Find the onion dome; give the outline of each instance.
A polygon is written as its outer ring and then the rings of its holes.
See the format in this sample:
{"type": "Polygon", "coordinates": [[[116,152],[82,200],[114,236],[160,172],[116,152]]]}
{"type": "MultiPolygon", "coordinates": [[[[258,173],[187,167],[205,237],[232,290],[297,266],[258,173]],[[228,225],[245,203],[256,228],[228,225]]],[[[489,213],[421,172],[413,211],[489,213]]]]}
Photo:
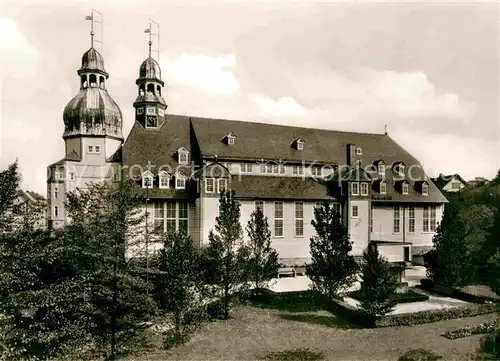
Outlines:
{"type": "Polygon", "coordinates": [[[76,135],[87,135],[110,136],[122,139],[122,124],[123,124],[121,111],[115,101],[111,98],[106,90],[96,87],[88,87],[81,90],[66,106],[63,113],[63,118],[65,126],[63,137],[68,137],[76,135]]]}
{"type": "Polygon", "coordinates": [[[151,80],[155,81],[160,83],[163,87],[164,83],[161,79],[161,70],[159,64],[152,57],[148,57],[141,65],[139,71],[139,77],[138,81],[151,80]]]}
{"type": "Polygon", "coordinates": [[[107,79],[109,76],[104,67],[104,62],[103,58],[99,52],[93,47],[83,54],[82,59],[82,63],[81,67],[78,71],[78,75],[87,72],[93,72],[105,75],[107,79]]]}
{"type": "Polygon", "coordinates": [[[108,75],[104,68],[104,62],[102,57],[93,47],[82,56],[82,66],[78,71],[81,81],[80,91],[66,106],[63,113],[63,118],[65,127],[63,138],[67,138],[75,136],[109,136],[123,140],[122,129],[123,120],[121,110],[105,89],[108,75]]]}

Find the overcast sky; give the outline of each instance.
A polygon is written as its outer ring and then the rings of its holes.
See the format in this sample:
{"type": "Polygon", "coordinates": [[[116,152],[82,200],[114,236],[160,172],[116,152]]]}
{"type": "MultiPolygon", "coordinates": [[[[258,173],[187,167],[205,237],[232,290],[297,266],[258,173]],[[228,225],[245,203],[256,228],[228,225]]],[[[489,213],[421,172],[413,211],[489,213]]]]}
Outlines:
{"type": "Polygon", "coordinates": [[[89,24],[85,19],[93,7],[104,13],[104,44],[102,52],[109,73],[108,92],[121,108],[124,116],[124,135],[128,134],[134,120],[133,103],[137,94],[135,82],[141,62],[148,56],[147,36],[144,32],[150,16],[161,25],[161,65],[166,86],[163,93],[170,113],[254,121],[342,130],[382,133],[387,123],[390,136],[420,160],[429,174],[458,173],[468,180],[476,176],[493,177],[500,166],[499,91],[499,11],[496,3],[389,3],[355,3],[298,1],[142,1],[17,1],[0,1],[1,110],[0,127],[1,134],[0,169],[4,168],[17,157],[20,163],[24,187],[46,195],[46,166],[64,157],[62,112],[68,101],[78,93],[79,82],[76,72],[80,65],[82,54],[90,47],[89,24]]]}

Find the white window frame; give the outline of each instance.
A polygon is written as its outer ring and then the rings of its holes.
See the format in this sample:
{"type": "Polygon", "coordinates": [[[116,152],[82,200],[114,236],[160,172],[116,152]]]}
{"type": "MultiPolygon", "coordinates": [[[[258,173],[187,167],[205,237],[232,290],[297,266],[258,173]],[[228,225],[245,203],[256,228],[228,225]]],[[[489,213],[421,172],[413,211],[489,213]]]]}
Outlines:
{"type": "Polygon", "coordinates": [[[422,195],[426,195],[427,197],[429,188],[428,184],[424,183],[423,185],[422,183],[422,195]]]}
{"type": "Polygon", "coordinates": [[[437,227],[437,217],[436,219],[437,207],[435,206],[430,206],[430,220],[429,224],[430,228],[430,232],[435,232],[437,227]]]}
{"type": "Polygon", "coordinates": [[[184,165],[190,164],[189,163],[189,152],[188,152],[184,150],[179,150],[178,153],[178,163],[184,165]]]}
{"type": "Polygon", "coordinates": [[[59,194],[59,190],[58,186],[54,186],[54,193],[53,191],[54,195],[54,199],[57,199],[59,194]]]}
{"type": "Polygon", "coordinates": [[[275,201],[274,204],[274,221],[273,234],[274,238],[283,238],[284,236],[284,222],[283,218],[284,214],[284,206],[283,202],[279,201],[275,201]],[[281,229],[281,234],[278,234],[277,229],[281,229]]]}
{"type": "Polygon", "coordinates": [[[341,216],[342,214],[342,208],[340,203],[333,202],[335,203],[331,203],[331,207],[335,209],[341,216]]]}
{"type": "Polygon", "coordinates": [[[185,189],[186,187],[186,177],[185,177],[181,175],[177,175],[175,178],[175,189],[185,189]]]}
{"type": "Polygon", "coordinates": [[[143,173],[142,178],[142,188],[147,188],[152,189],[153,187],[153,174],[149,171],[147,171],[143,173]],[[150,184],[151,185],[147,186],[147,179],[151,180],[150,181],[150,184]]]}
{"type": "Polygon", "coordinates": [[[402,194],[404,195],[408,195],[409,193],[409,184],[407,183],[403,183],[402,186],[402,194]]]}
{"type": "Polygon", "coordinates": [[[54,217],[59,217],[59,211],[58,206],[54,206],[54,217]]]}
{"type": "Polygon", "coordinates": [[[364,182],[362,182],[360,188],[360,195],[363,196],[368,196],[369,192],[368,190],[369,186],[368,188],[368,183],[364,182]]]}
{"type": "Polygon", "coordinates": [[[169,186],[170,180],[170,176],[164,171],[163,171],[159,173],[159,188],[162,189],[168,189],[171,187],[169,186]],[[166,179],[166,185],[161,183],[165,181],[166,179]]]}
{"type": "Polygon", "coordinates": [[[228,145],[235,145],[235,138],[234,136],[228,135],[227,138],[228,142],[228,145]]]}
{"type": "Polygon", "coordinates": [[[294,236],[297,237],[304,237],[304,203],[302,202],[295,202],[295,211],[294,236]],[[300,231],[297,230],[302,230],[300,231]]]}
{"type": "MultiPolygon", "coordinates": [[[[163,228],[164,232],[168,232],[171,230],[180,231],[181,227],[181,222],[185,221],[186,227],[186,231],[189,235],[189,203],[180,201],[169,201],[163,202],[163,228]],[[181,217],[181,209],[182,211],[185,206],[186,217],[181,217]]],[[[156,212],[154,215],[156,221],[160,221],[162,218],[156,218],[156,212]]]]}
{"type": "Polygon", "coordinates": [[[380,185],[380,194],[386,195],[387,193],[387,183],[385,182],[381,182],[380,185]]]}
{"type": "Polygon", "coordinates": [[[398,169],[398,175],[402,177],[403,175],[404,177],[405,165],[403,164],[399,164],[398,169]]]}
{"type": "Polygon", "coordinates": [[[139,107],[138,109],[137,107],[137,115],[141,115],[144,114],[144,109],[143,107],[139,107]]]}
{"type": "Polygon", "coordinates": [[[240,166],[240,172],[243,173],[251,173],[253,170],[253,164],[251,163],[241,163],[240,166]]]}
{"type": "Polygon", "coordinates": [[[149,115],[156,115],[156,108],[152,107],[147,107],[146,110],[146,114],[149,115]]]}
{"type": "Polygon", "coordinates": [[[359,184],[358,182],[355,182],[351,183],[351,195],[354,196],[358,196],[359,194],[359,184]]]}
{"type": "Polygon", "coordinates": [[[379,163],[378,167],[378,171],[379,175],[384,176],[385,176],[386,170],[386,165],[382,163],[379,163]]]}
{"type": "Polygon", "coordinates": [[[221,193],[223,189],[227,189],[228,183],[226,178],[219,178],[217,181],[217,193],[221,193]],[[223,186],[220,185],[223,184],[223,186]]]}
{"type": "Polygon", "coordinates": [[[295,175],[303,175],[304,173],[304,167],[300,165],[293,165],[292,170],[292,174],[295,175]]]}
{"type": "Polygon", "coordinates": [[[56,180],[64,180],[64,169],[62,168],[56,168],[56,172],[55,176],[56,180]]]}
{"type": "Polygon", "coordinates": [[[265,215],[265,201],[260,200],[256,200],[255,202],[254,200],[254,211],[257,210],[258,207],[260,207],[259,204],[261,204],[261,208],[264,215],[265,215]]]}
{"type": "Polygon", "coordinates": [[[163,109],[159,108],[158,109],[158,115],[160,116],[164,116],[164,114],[165,114],[163,109]]]}
{"type": "Polygon", "coordinates": [[[369,227],[370,225],[370,233],[373,233],[374,229],[374,206],[372,202],[371,206],[370,219],[369,227]]]}
{"type": "Polygon", "coordinates": [[[166,214],[166,209],[165,202],[163,201],[155,201],[153,204],[153,222],[155,231],[159,228],[163,231],[160,233],[164,233],[166,225],[165,222],[166,217],[165,212],[166,214]]]}
{"type": "Polygon", "coordinates": [[[351,218],[358,218],[359,216],[359,209],[358,205],[352,205],[351,210],[351,218]]]}
{"type": "Polygon", "coordinates": [[[95,152],[93,153],[100,154],[100,146],[99,145],[95,145],[95,152]]]}
{"type": "Polygon", "coordinates": [[[356,155],[361,155],[363,154],[362,149],[363,148],[357,147],[356,150],[356,155]]]}
{"type": "Polygon", "coordinates": [[[413,206],[409,206],[408,209],[408,233],[412,234],[415,233],[415,207],[413,206]]]}
{"type": "Polygon", "coordinates": [[[165,219],[164,228],[165,232],[170,232],[169,225],[173,223],[175,225],[173,230],[177,231],[178,227],[177,214],[178,216],[177,203],[178,202],[165,202],[165,210],[164,215],[165,213],[165,219]],[[172,214],[173,212],[173,216],[172,218],[172,214]]]}
{"type": "Polygon", "coordinates": [[[323,170],[321,166],[312,166],[311,168],[311,172],[312,176],[322,176],[322,172],[323,170]]]}
{"type": "Polygon", "coordinates": [[[300,140],[298,140],[297,143],[297,150],[303,150],[304,144],[304,142],[300,140]]]}
{"type": "Polygon", "coordinates": [[[216,186],[215,183],[215,178],[205,178],[205,193],[209,193],[211,194],[215,193],[216,186]],[[211,185],[209,184],[210,182],[211,184],[211,185]]]}
{"type": "Polygon", "coordinates": [[[397,234],[401,233],[401,208],[397,206],[396,206],[394,207],[393,208],[393,234],[397,234]]]}
{"type": "Polygon", "coordinates": [[[88,154],[92,154],[94,153],[93,146],[94,145],[88,145],[87,148],[87,152],[88,154]]]}
{"type": "Polygon", "coordinates": [[[262,163],[260,166],[260,172],[263,173],[267,173],[267,165],[266,163],[262,163]]]}

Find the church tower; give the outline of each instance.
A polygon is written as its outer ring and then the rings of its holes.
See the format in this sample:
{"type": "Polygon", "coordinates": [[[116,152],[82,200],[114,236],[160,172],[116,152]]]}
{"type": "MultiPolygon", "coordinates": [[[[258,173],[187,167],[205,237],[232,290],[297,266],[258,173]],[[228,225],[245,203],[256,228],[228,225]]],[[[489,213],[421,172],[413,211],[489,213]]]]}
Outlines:
{"type": "MultiPolygon", "coordinates": [[[[164,84],[161,78],[161,70],[159,64],[152,56],[152,43],[151,36],[159,34],[152,34],[151,29],[151,22],[148,30],[147,28],[145,33],[149,33],[149,56],[141,65],[139,71],[139,77],[136,81],[138,88],[138,95],[133,105],[135,109],[135,114],[136,121],[146,129],[156,130],[165,122],[166,112],[167,105],[165,101],[162,97],[162,91],[164,84]]],[[[157,50],[159,57],[159,50],[157,50]]]]}
{"type": "Polygon", "coordinates": [[[49,213],[49,224],[54,228],[59,228],[66,224],[68,219],[64,205],[66,198],[66,193],[78,188],[84,189],[88,183],[96,183],[106,181],[119,182],[119,152],[123,143],[122,126],[123,122],[121,110],[108,93],[107,88],[109,75],[105,70],[103,57],[94,47],[94,12],[86,19],[91,21],[91,48],[83,54],[80,68],[77,72],[79,79],[79,90],[75,97],[69,101],[63,112],[64,129],[63,138],[65,145],[65,157],[61,160],[48,167],[47,190],[49,213]]]}

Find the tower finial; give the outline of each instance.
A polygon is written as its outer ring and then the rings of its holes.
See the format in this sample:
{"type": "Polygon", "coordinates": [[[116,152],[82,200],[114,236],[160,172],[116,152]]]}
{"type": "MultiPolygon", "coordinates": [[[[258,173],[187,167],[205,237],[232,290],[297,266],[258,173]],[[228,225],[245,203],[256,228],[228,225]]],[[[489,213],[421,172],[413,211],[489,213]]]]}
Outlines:
{"type": "Polygon", "coordinates": [[[160,29],[159,24],[150,18],[149,19],[149,28],[144,30],[144,32],[149,34],[149,43],[148,41],[149,49],[149,56],[150,58],[153,51],[157,53],[157,62],[159,62],[159,56],[160,54],[159,45],[160,29]],[[156,36],[157,38],[157,48],[156,50],[152,50],[152,36],[156,36]],[[152,23],[156,24],[157,29],[157,33],[153,33],[152,30],[152,23]]]}
{"type": "Polygon", "coordinates": [[[384,135],[387,135],[387,124],[385,124],[384,127],[384,135]]]}
{"type": "Polygon", "coordinates": [[[102,47],[103,27],[103,18],[102,13],[96,10],[92,9],[92,10],[91,14],[86,16],[85,19],[90,21],[90,32],[91,48],[94,48],[94,41],[97,42],[101,43],[101,53],[102,51],[102,47]],[[94,28],[94,23],[100,23],[101,25],[101,33],[100,35],[101,39],[100,41],[96,40],[94,40],[95,33],[94,28]],[[100,21],[95,20],[94,17],[94,13],[96,13],[100,15],[100,21]]]}

